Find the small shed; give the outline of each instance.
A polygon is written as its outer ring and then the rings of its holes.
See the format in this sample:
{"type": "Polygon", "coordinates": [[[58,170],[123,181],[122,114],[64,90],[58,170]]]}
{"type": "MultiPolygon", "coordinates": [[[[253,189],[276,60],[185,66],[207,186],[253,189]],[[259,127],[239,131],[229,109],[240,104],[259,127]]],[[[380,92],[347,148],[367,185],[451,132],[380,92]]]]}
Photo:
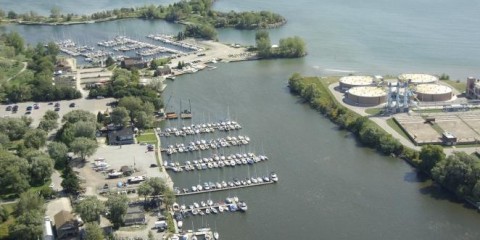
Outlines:
{"type": "Polygon", "coordinates": [[[58,212],[54,217],[55,224],[55,228],[57,232],[57,239],[68,239],[68,238],[77,236],[79,232],[79,223],[74,217],[71,212],[64,210],[58,212]]]}
{"type": "Polygon", "coordinates": [[[145,224],[146,222],[145,213],[143,209],[139,206],[135,206],[133,207],[128,207],[127,212],[125,216],[124,222],[126,226],[129,226],[139,224],[145,224]]]}
{"type": "Polygon", "coordinates": [[[452,134],[453,133],[447,132],[443,132],[442,137],[442,141],[444,145],[455,145],[457,142],[457,137],[452,134]]]}

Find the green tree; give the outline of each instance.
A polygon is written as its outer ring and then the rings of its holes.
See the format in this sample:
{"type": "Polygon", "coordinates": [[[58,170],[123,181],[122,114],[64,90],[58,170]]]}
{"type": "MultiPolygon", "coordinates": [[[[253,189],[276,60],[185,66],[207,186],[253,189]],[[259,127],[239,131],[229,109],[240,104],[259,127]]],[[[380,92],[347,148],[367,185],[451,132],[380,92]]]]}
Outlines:
{"type": "Polygon", "coordinates": [[[96,196],[88,196],[83,200],[78,203],[75,207],[75,212],[77,212],[85,222],[94,222],[99,220],[100,216],[105,210],[105,206],[103,202],[99,200],[96,196]]]}
{"type": "Polygon", "coordinates": [[[53,165],[54,167],[53,161],[51,158],[45,155],[40,155],[38,156],[33,158],[30,164],[30,173],[32,185],[34,184],[38,185],[43,184],[48,180],[49,180],[53,171],[53,165]]]}
{"type": "MultiPolygon", "coordinates": [[[[11,46],[14,47],[16,55],[17,55],[23,52],[24,50],[25,45],[24,40],[19,33],[15,32],[12,32],[5,35],[5,43],[7,46],[11,46]]],[[[10,16],[10,11],[9,14],[10,16]]]]}
{"type": "Polygon", "coordinates": [[[150,178],[147,180],[148,184],[152,187],[153,191],[152,190],[152,195],[161,195],[167,188],[166,184],[164,180],[158,177],[152,177],[154,178],[150,178]]]}
{"type": "Polygon", "coordinates": [[[270,57],[271,53],[271,47],[272,45],[269,37],[269,33],[268,32],[264,30],[259,30],[261,31],[257,31],[255,38],[256,40],[256,44],[258,52],[258,55],[261,57],[266,57],[264,58],[270,57]]]}
{"type": "Polygon", "coordinates": [[[136,114],[135,122],[135,126],[141,129],[150,128],[153,124],[153,116],[150,114],[149,116],[146,112],[142,111],[141,111],[136,114]]]}
{"type": "Polygon", "coordinates": [[[38,127],[38,129],[40,129],[46,132],[50,132],[52,130],[56,129],[58,127],[58,123],[57,120],[52,120],[42,119],[39,124],[38,127]]]}
{"type": "Polygon", "coordinates": [[[19,118],[3,117],[4,118],[0,118],[0,132],[8,135],[9,139],[12,141],[18,140],[22,138],[29,128],[29,127],[26,122],[19,118]]]}
{"type": "Polygon", "coordinates": [[[68,148],[64,143],[58,142],[52,142],[48,145],[47,150],[48,148],[48,153],[55,163],[55,168],[59,169],[63,169],[67,163],[67,159],[68,148]]]}
{"type": "Polygon", "coordinates": [[[0,206],[0,223],[1,223],[5,222],[8,218],[10,214],[8,212],[6,208],[1,205],[0,206]]]}
{"type": "Polygon", "coordinates": [[[175,194],[170,188],[166,188],[164,191],[163,195],[163,199],[162,199],[164,203],[168,206],[172,206],[175,201],[175,194]]]}
{"type": "Polygon", "coordinates": [[[292,58],[295,57],[301,57],[306,55],[306,45],[304,41],[300,37],[296,36],[294,37],[290,37],[285,39],[281,39],[279,43],[278,51],[278,55],[282,57],[292,58]]]}
{"type": "Polygon", "coordinates": [[[109,214],[108,216],[110,220],[114,225],[115,229],[123,225],[124,219],[124,217],[127,211],[128,205],[128,199],[126,196],[122,195],[110,195],[106,203],[106,206],[108,210],[109,214]]]}
{"type": "Polygon", "coordinates": [[[431,169],[439,162],[444,160],[446,157],[442,147],[437,145],[426,145],[421,147],[420,156],[421,161],[419,165],[419,168],[424,171],[428,173],[430,173],[431,169]]]}
{"type": "Polygon", "coordinates": [[[129,121],[130,121],[130,116],[128,110],[124,107],[116,107],[111,113],[110,115],[111,121],[113,124],[118,125],[127,126],[129,121]]]}
{"type": "Polygon", "coordinates": [[[27,160],[14,155],[11,153],[0,149],[0,181],[2,188],[0,188],[0,193],[17,193],[19,194],[25,191],[30,187],[29,182],[30,178],[29,169],[29,164],[27,160]]]}
{"type": "Polygon", "coordinates": [[[62,177],[63,179],[61,185],[66,193],[72,193],[72,194],[76,193],[81,189],[78,177],[77,176],[69,165],[66,165],[66,166],[63,172],[62,177]]]}
{"type": "Polygon", "coordinates": [[[93,155],[96,151],[98,147],[98,143],[94,140],[83,137],[79,137],[74,140],[70,145],[70,150],[76,154],[79,154],[83,161],[88,156],[89,156],[93,155]]]}
{"type": "Polygon", "coordinates": [[[50,14],[50,18],[52,18],[56,19],[60,17],[61,13],[61,11],[59,7],[53,7],[52,9],[51,7],[50,14]]]}
{"type": "Polygon", "coordinates": [[[43,212],[44,210],[44,200],[37,194],[31,191],[29,191],[21,194],[19,199],[15,206],[15,215],[18,216],[22,215],[22,214],[34,211],[39,211],[43,212]]]}
{"type": "Polygon", "coordinates": [[[10,144],[10,140],[8,136],[4,133],[1,133],[0,131],[0,149],[7,149],[7,148],[10,144]]]}
{"type": "Polygon", "coordinates": [[[74,135],[76,138],[81,137],[87,138],[90,139],[94,139],[96,134],[96,124],[92,124],[92,122],[79,121],[75,123],[74,122],[73,127],[74,135]]]}
{"type": "Polygon", "coordinates": [[[114,64],[115,64],[115,60],[110,56],[108,56],[105,62],[106,66],[108,67],[114,64]]]}
{"type": "Polygon", "coordinates": [[[140,196],[144,196],[146,202],[146,198],[152,194],[153,192],[153,187],[151,186],[150,185],[148,181],[143,181],[139,186],[137,190],[138,195],[140,196]]]}
{"type": "Polygon", "coordinates": [[[97,223],[93,222],[90,222],[86,224],[85,229],[85,240],[101,240],[105,239],[103,233],[103,231],[97,223]]]}
{"type": "Polygon", "coordinates": [[[44,130],[40,129],[29,129],[31,130],[27,131],[24,137],[24,144],[26,147],[38,149],[44,146],[46,142],[47,138],[47,134],[44,130]]]}
{"type": "Polygon", "coordinates": [[[73,123],[81,121],[96,123],[96,116],[93,114],[87,111],[83,110],[74,110],[68,113],[63,116],[62,122],[66,122],[73,123]]]}
{"type": "Polygon", "coordinates": [[[32,240],[37,239],[41,239],[43,230],[42,226],[43,224],[43,211],[35,210],[31,210],[33,211],[26,212],[18,216],[15,223],[9,226],[9,234],[12,239],[30,239],[32,240]]]}
{"type": "Polygon", "coordinates": [[[59,118],[59,114],[56,112],[51,110],[47,110],[44,115],[43,118],[44,119],[49,120],[53,120],[57,121],[59,118]]]}

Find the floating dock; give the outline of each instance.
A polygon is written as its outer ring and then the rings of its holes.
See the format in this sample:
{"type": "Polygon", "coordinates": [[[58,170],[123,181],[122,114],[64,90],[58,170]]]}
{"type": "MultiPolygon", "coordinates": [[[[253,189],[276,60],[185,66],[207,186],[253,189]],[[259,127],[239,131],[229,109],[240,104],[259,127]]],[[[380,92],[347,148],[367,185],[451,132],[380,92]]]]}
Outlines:
{"type": "Polygon", "coordinates": [[[174,195],[178,196],[185,196],[199,194],[212,192],[225,191],[229,190],[245,188],[258,186],[262,186],[277,183],[274,181],[267,181],[269,182],[253,183],[252,183],[248,185],[240,185],[230,186],[219,188],[204,190],[206,189],[199,191],[179,192],[174,195]]]}
{"type": "MultiPolygon", "coordinates": [[[[176,137],[184,137],[188,135],[195,135],[209,133],[214,133],[216,130],[228,132],[229,131],[238,130],[242,129],[242,126],[236,122],[232,121],[227,122],[209,123],[197,124],[193,124],[189,126],[185,126],[181,128],[165,128],[163,132],[160,133],[160,136],[165,137],[175,136],[176,137]]],[[[183,116],[183,118],[188,118],[188,114],[183,116]]]]}
{"type": "Polygon", "coordinates": [[[178,143],[174,145],[171,145],[167,148],[162,148],[161,151],[167,153],[167,155],[171,155],[177,153],[186,153],[190,152],[206,150],[211,149],[224,148],[232,146],[237,146],[246,145],[250,143],[250,138],[246,136],[240,136],[234,137],[229,136],[225,138],[221,138],[208,140],[199,140],[190,142],[187,147],[184,143],[178,143]]]}

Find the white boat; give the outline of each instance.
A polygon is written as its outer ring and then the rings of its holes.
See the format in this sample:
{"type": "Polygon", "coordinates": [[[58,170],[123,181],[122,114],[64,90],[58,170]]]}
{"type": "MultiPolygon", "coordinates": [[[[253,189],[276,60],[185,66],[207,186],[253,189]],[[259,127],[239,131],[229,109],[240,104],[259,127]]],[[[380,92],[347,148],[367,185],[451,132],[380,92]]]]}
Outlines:
{"type": "Polygon", "coordinates": [[[195,208],[199,208],[201,206],[196,202],[193,203],[193,204],[195,208]]]}
{"type": "Polygon", "coordinates": [[[220,239],[219,238],[219,233],[218,232],[214,232],[213,234],[213,238],[216,240],[220,239]]]}
{"type": "Polygon", "coordinates": [[[173,203],[172,207],[173,211],[178,211],[179,209],[179,204],[177,203],[173,203]]]}
{"type": "Polygon", "coordinates": [[[193,215],[197,215],[199,213],[198,209],[195,208],[191,211],[193,215]]]}
{"type": "Polygon", "coordinates": [[[278,177],[275,172],[273,172],[270,174],[270,178],[273,182],[277,182],[278,181],[278,177]]]}
{"type": "Polygon", "coordinates": [[[213,201],[210,199],[208,200],[207,201],[207,205],[212,206],[213,205],[213,201]]]}
{"type": "Polygon", "coordinates": [[[218,212],[218,210],[216,208],[212,207],[210,209],[213,214],[217,214],[218,212]]]}
{"type": "Polygon", "coordinates": [[[183,226],[183,221],[179,220],[181,221],[178,221],[177,224],[178,228],[182,228],[183,226]]]}
{"type": "Polygon", "coordinates": [[[113,173],[109,173],[108,176],[110,178],[117,178],[123,175],[123,173],[121,172],[111,172],[113,173]]]}
{"type": "Polygon", "coordinates": [[[224,212],[225,209],[224,208],[221,204],[218,208],[218,210],[220,213],[224,212]]]}
{"type": "Polygon", "coordinates": [[[247,212],[248,207],[246,203],[244,201],[240,201],[238,204],[238,206],[240,209],[240,210],[245,212],[246,210],[247,212]]]}

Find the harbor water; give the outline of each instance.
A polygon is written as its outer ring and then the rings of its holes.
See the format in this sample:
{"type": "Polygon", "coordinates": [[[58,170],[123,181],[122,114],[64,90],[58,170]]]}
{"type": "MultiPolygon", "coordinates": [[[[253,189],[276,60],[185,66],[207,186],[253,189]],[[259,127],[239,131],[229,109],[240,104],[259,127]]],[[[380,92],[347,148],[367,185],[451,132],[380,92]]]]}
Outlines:
{"type": "MultiPolygon", "coordinates": [[[[470,75],[478,76],[480,48],[480,19],[475,16],[480,3],[468,1],[453,2],[428,0],[420,2],[411,0],[396,2],[378,0],[361,2],[351,0],[333,1],[245,1],[220,0],[215,3],[216,8],[222,10],[268,10],[280,13],[288,19],[287,25],[270,31],[272,41],[297,34],[306,40],[309,55],[302,59],[272,60],[217,64],[216,69],[178,77],[174,82],[169,82],[164,95],[166,100],[172,95],[169,107],[178,111],[180,99],[185,104],[190,99],[194,116],[191,121],[170,121],[167,126],[216,121],[229,117],[242,125],[242,130],[230,134],[249,136],[252,141],[246,146],[225,150],[225,153],[250,151],[268,156],[270,160],[250,166],[172,174],[176,187],[185,188],[208,181],[213,182],[266,174],[275,170],[280,180],[275,184],[178,198],[179,205],[210,199],[219,201],[229,196],[236,196],[248,203],[248,213],[190,217],[184,220],[184,228],[210,226],[218,231],[223,239],[449,239],[480,239],[480,215],[421,178],[404,161],[379,155],[371,150],[360,146],[348,132],[338,130],[336,126],[291,95],[287,87],[287,79],[294,72],[316,75],[347,74],[353,72],[372,74],[396,74],[404,72],[446,73],[456,79],[462,79],[470,75]]],[[[0,26],[0,31],[18,30],[30,43],[67,38],[93,44],[120,34],[134,38],[154,33],[176,34],[183,26],[158,21],[123,20],[96,24],[68,26],[26,26],[12,25],[0,26]]],[[[253,44],[255,32],[221,29],[220,41],[253,44]]],[[[172,158],[179,161],[208,156],[208,152],[175,154],[172,158]]],[[[13,6],[13,1],[0,0],[1,6],[13,6]]],[[[180,142],[181,138],[170,137],[166,142],[180,142]]],[[[85,14],[99,10],[84,8],[85,14]]],[[[211,134],[208,138],[217,138],[221,134],[211,134]]],[[[91,6],[110,2],[105,0],[91,6]]],[[[115,7],[121,7],[117,0],[115,7]]]]}

